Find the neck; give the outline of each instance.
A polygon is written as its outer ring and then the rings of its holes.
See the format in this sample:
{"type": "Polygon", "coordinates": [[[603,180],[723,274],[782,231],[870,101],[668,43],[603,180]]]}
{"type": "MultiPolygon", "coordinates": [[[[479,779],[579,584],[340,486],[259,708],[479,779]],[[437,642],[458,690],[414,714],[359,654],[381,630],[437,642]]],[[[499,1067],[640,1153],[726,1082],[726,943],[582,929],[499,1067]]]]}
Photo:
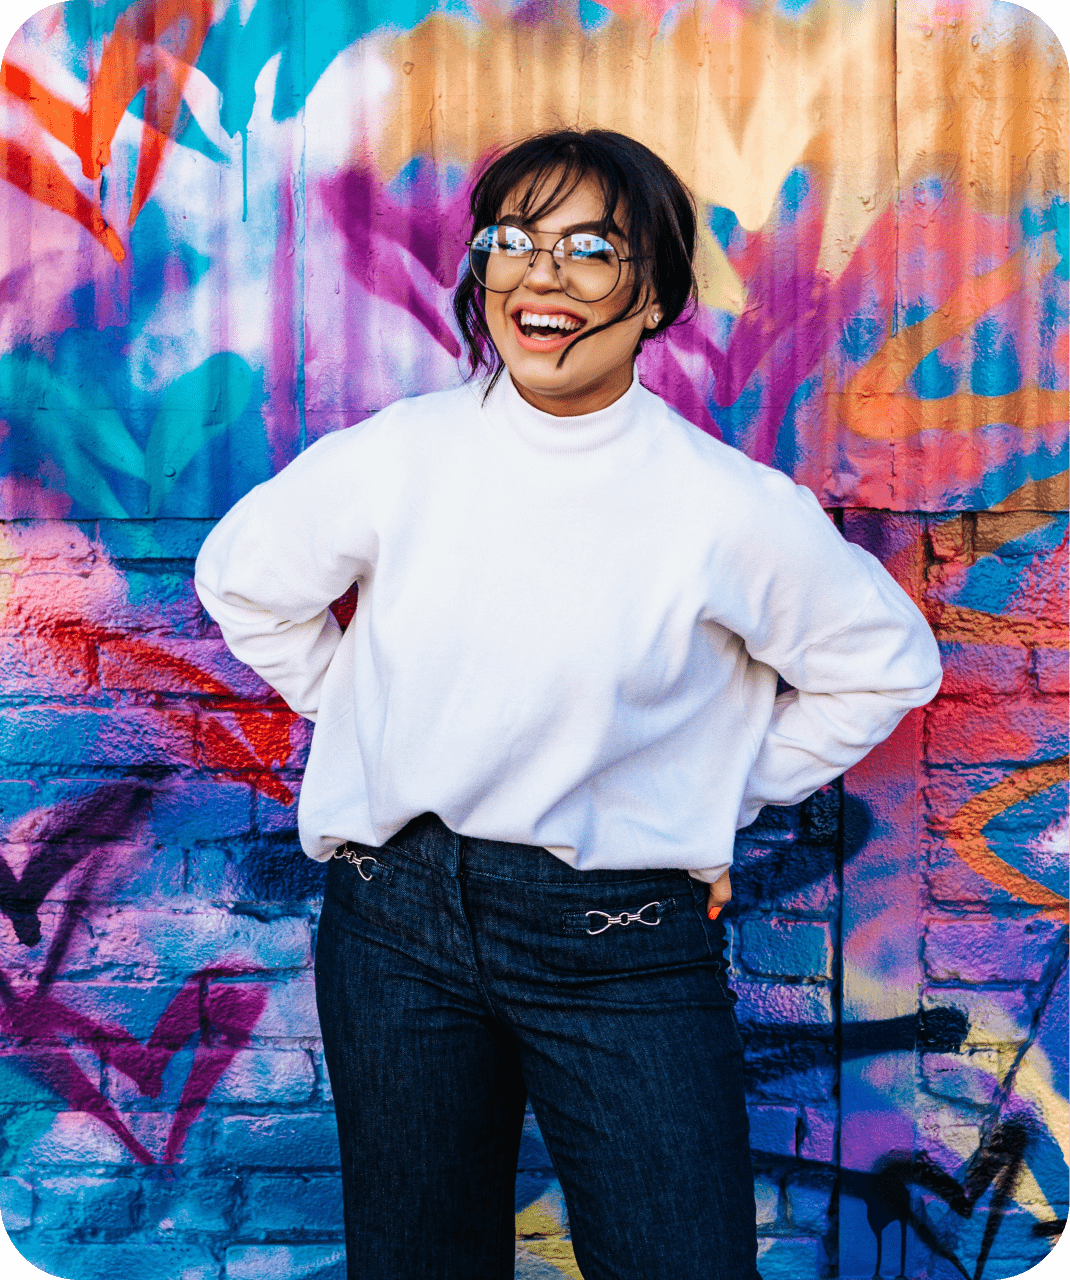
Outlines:
{"type": "Polygon", "coordinates": [[[633,362],[612,370],[601,379],[589,386],[555,393],[535,390],[525,386],[513,378],[513,385],[524,400],[538,410],[559,417],[576,417],[596,412],[607,407],[624,395],[631,385],[633,377],[633,362]]]}

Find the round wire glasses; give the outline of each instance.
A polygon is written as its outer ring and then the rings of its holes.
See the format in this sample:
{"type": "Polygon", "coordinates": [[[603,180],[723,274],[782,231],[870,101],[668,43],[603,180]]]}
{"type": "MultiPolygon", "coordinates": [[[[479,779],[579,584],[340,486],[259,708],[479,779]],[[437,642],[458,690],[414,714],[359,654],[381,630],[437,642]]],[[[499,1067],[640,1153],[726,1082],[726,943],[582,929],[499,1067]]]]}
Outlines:
{"type": "Polygon", "coordinates": [[[613,292],[620,278],[622,262],[632,260],[620,256],[609,241],[591,232],[577,231],[562,236],[551,249],[536,248],[527,232],[506,222],[484,227],[468,244],[471,269],[477,281],[492,293],[509,293],[517,287],[540,253],[550,253],[563,292],[573,299],[589,302],[599,301],[613,292]]]}

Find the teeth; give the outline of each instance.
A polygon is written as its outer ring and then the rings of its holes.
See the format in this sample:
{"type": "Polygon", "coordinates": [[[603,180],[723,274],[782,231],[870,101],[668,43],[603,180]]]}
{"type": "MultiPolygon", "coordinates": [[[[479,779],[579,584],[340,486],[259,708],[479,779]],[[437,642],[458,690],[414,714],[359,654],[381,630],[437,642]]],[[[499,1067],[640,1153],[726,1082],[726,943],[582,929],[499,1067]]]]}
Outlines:
{"type": "Polygon", "coordinates": [[[556,314],[550,315],[526,311],[522,311],[519,318],[521,325],[535,327],[551,328],[566,332],[573,331],[581,327],[582,321],[564,314],[556,314]]]}

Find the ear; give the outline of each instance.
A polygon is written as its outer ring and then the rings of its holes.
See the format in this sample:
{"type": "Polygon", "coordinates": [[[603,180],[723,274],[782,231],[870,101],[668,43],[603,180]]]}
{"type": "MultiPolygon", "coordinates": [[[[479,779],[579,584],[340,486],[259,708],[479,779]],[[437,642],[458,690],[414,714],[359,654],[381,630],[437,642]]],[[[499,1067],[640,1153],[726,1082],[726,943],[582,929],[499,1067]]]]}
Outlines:
{"type": "Polygon", "coordinates": [[[660,307],[655,303],[647,314],[644,320],[644,327],[651,329],[655,329],[661,321],[662,315],[660,307]]]}

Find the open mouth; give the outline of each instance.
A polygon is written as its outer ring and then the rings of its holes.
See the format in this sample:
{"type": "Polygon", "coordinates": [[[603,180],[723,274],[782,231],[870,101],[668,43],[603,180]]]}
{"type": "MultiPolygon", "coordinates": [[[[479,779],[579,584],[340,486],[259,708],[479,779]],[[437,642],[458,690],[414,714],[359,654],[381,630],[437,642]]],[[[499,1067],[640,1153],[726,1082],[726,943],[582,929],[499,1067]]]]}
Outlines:
{"type": "Polygon", "coordinates": [[[585,321],[571,314],[564,312],[545,314],[522,309],[513,313],[512,318],[519,332],[529,343],[541,345],[561,345],[579,331],[585,325],[585,321]]]}

